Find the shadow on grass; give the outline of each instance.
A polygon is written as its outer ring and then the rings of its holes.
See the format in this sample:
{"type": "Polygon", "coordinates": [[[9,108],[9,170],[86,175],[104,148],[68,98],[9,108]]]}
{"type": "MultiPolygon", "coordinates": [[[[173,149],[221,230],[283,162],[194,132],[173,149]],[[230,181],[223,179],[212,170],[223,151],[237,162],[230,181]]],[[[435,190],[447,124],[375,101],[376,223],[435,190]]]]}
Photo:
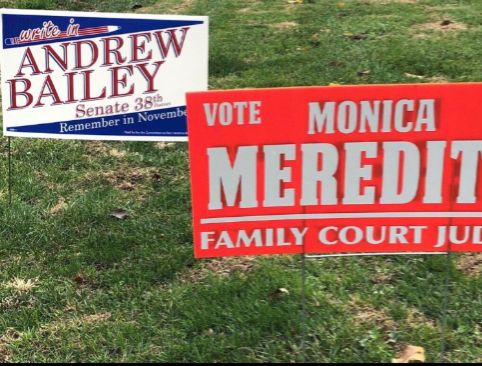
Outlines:
{"type": "Polygon", "coordinates": [[[216,55],[210,58],[210,76],[219,78],[228,76],[228,75],[240,73],[248,69],[250,65],[244,61],[237,58],[224,55],[216,55]]]}

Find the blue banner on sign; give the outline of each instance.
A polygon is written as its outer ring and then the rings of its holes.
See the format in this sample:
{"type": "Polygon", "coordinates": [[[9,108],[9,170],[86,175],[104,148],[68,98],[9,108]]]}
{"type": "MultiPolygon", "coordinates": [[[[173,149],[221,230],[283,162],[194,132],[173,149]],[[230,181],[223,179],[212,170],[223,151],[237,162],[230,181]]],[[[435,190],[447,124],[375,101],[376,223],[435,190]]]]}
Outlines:
{"type": "Polygon", "coordinates": [[[23,47],[34,44],[37,45],[57,43],[72,40],[77,40],[88,39],[126,34],[185,27],[202,24],[205,22],[201,21],[169,20],[162,20],[111,18],[71,17],[59,16],[14,15],[7,14],[3,14],[3,25],[4,49],[23,47]],[[37,38],[32,34],[32,38],[38,39],[30,42],[19,39],[22,32],[39,29],[39,30],[37,38]],[[53,27],[58,27],[59,35],[45,40],[41,40],[42,35],[47,35],[48,32],[52,33],[53,27]],[[70,25],[78,25],[74,36],[70,36],[67,32],[70,25]]]}
{"type": "Polygon", "coordinates": [[[85,119],[76,121],[67,121],[6,128],[9,132],[32,133],[79,135],[120,136],[162,136],[183,137],[187,136],[186,106],[172,108],[109,116],[85,119]]]}

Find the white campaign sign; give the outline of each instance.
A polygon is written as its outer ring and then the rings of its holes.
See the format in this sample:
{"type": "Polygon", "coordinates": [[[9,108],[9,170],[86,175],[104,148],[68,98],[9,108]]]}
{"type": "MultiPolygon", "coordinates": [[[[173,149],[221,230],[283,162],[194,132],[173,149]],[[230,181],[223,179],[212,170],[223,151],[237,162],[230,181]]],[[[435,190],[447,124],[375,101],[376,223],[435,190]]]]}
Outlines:
{"type": "Polygon", "coordinates": [[[208,21],[207,17],[32,11],[0,9],[2,94],[3,98],[4,136],[100,140],[187,141],[186,106],[185,92],[207,90],[208,76],[208,21]]]}

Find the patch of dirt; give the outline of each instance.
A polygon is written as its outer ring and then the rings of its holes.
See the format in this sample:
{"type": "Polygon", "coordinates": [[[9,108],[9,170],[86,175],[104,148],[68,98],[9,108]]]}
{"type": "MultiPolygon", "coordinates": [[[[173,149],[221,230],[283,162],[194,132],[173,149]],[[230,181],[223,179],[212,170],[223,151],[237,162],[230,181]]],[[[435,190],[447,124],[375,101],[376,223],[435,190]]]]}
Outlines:
{"type": "Polygon", "coordinates": [[[157,148],[162,150],[169,147],[175,146],[175,143],[173,142],[158,142],[156,145],[157,148]]]}
{"type": "MultiPolygon", "coordinates": [[[[375,325],[379,328],[386,334],[399,331],[399,326],[396,321],[389,316],[386,309],[377,309],[371,305],[363,302],[357,297],[353,296],[349,302],[347,307],[347,311],[355,312],[354,322],[357,327],[375,325]]],[[[415,308],[411,308],[407,309],[408,317],[402,322],[412,329],[420,329],[420,326],[425,326],[433,330],[437,329],[434,321],[428,320],[422,312],[415,308]]]]}
{"type": "Polygon", "coordinates": [[[377,273],[377,274],[372,276],[370,279],[372,283],[377,284],[392,284],[393,282],[391,274],[387,273],[377,273]]]}
{"type": "MultiPolygon", "coordinates": [[[[155,168],[152,167],[148,168],[130,168],[126,168],[113,171],[107,171],[103,173],[103,177],[112,185],[121,190],[128,191],[135,191],[139,189],[139,182],[155,179],[160,176],[160,172],[155,168]]],[[[145,185],[141,187],[146,188],[145,185]]]]}
{"type": "Polygon", "coordinates": [[[34,174],[38,179],[43,180],[47,180],[49,178],[49,174],[43,171],[35,171],[34,174]]]}
{"type": "Polygon", "coordinates": [[[87,147],[88,155],[94,155],[94,156],[99,154],[106,155],[110,149],[108,144],[102,141],[90,141],[88,142],[87,143],[87,147]]]}
{"type": "Polygon", "coordinates": [[[52,215],[56,215],[60,214],[64,212],[68,209],[68,205],[65,201],[65,198],[61,197],[60,197],[58,202],[55,206],[50,209],[49,213],[52,215]]]}
{"type": "Polygon", "coordinates": [[[100,157],[112,157],[117,159],[121,159],[125,157],[130,154],[131,155],[135,155],[138,153],[130,153],[126,151],[120,150],[116,148],[112,148],[112,143],[110,144],[106,142],[100,141],[88,141],[87,144],[86,152],[84,155],[84,157],[91,161],[100,157]]]}
{"type": "Polygon", "coordinates": [[[447,78],[441,75],[437,75],[439,76],[434,76],[428,79],[430,83],[447,83],[450,81],[447,78]]]}
{"type": "Polygon", "coordinates": [[[169,13],[180,14],[191,6],[196,0],[177,0],[175,4],[172,7],[168,6],[163,2],[159,2],[153,6],[145,7],[138,9],[135,13],[149,14],[162,13],[164,14],[169,13]]]}
{"type": "Polygon", "coordinates": [[[412,37],[417,38],[427,38],[436,39],[440,39],[440,37],[436,37],[436,36],[424,33],[417,33],[412,35],[414,36],[412,37]]]}
{"type": "Polygon", "coordinates": [[[389,285],[393,284],[393,276],[395,272],[392,267],[392,262],[389,258],[384,260],[377,260],[373,262],[375,267],[370,278],[371,282],[375,284],[385,285],[389,285]]]}
{"type": "Polygon", "coordinates": [[[372,0],[369,2],[374,3],[379,3],[383,4],[396,3],[411,4],[415,4],[419,3],[419,0],[372,0]]]}
{"type": "Polygon", "coordinates": [[[470,276],[480,276],[482,269],[482,253],[466,253],[462,254],[458,262],[457,267],[460,271],[469,275],[470,276]]]}
{"type": "Polygon", "coordinates": [[[257,257],[251,257],[229,257],[212,260],[207,260],[197,267],[183,272],[180,276],[181,281],[184,283],[203,283],[206,279],[212,275],[219,279],[228,277],[235,273],[239,273],[242,275],[250,273],[257,263],[257,257]]]}
{"type": "Polygon", "coordinates": [[[111,319],[112,316],[111,313],[99,313],[101,314],[86,315],[81,317],[61,318],[58,319],[49,324],[46,324],[40,327],[39,332],[45,335],[46,332],[51,332],[56,333],[62,331],[68,330],[74,328],[79,328],[86,325],[95,325],[106,322],[111,319]]]}
{"type": "Polygon", "coordinates": [[[185,10],[191,6],[196,0],[181,0],[183,1],[178,1],[178,5],[173,9],[177,12],[180,12],[185,10]]]}
{"type": "Polygon", "coordinates": [[[26,263],[26,259],[24,260],[22,256],[7,256],[9,257],[0,261],[0,262],[3,267],[11,266],[15,265],[19,265],[21,262],[26,263]]]}
{"type": "Polygon", "coordinates": [[[419,329],[421,325],[424,325],[431,329],[435,330],[436,327],[434,321],[428,320],[423,313],[419,310],[415,308],[411,308],[409,309],[408,310],[408,316],[405,322],[410,327],[414,329],[419,329]]]}
{"type": "Polygon", "coordinates": [[[249,7],[241,9],[237,12],[242,13],[248,13],[252,12],[252,9],[249,7]]]}
{"type": "Polygon", "coordinates": [[[105,322],[111,318],[112,317],[111,313],[103,313],[99,314],[96,314],[82,317],[82,321],[85,323],[90,324],[101,323],[105,322]]]}
{"type": "Polygon", "coordinates": [[[261,13],[253,9],[261,5],[261,3],[256,0],[249,4],[247,0],[243,3],[246,7],[239,10],[238,11],[239,13],[248,14],[253,14],[256,13],[256,14],[261,13]]]}
{"type": "Polygon", "coordinates": [[[427,6],[425,7],[428,11],[432,11],[436,12],[450,10],[459,10],[464,7],[460,5],[447,5],[443,6],[427,6]]]}
{"type": "Polygon", "coordinates": [[[0,311],[6,312],[13,311],[17,311],[21,309],[28,309],[32,308],[35,304],[35,297],[31,294],[36,287],[39,283],[38,278],[33,280],[25,280],[15,277],[9,282],[1,285],[5,288],[9,290],[10,294],[0,299],[0,311]]]}
{"type": "MultiPolygon", "coordinates": [[[[450,15],[447,11],[455,10],[459,11],[464,10],[468,10],[466,6],[460,5],[450,4],[440,6],[428,6],[428,5],[424,7],[426,11],[430,16],[433,22],[440,22],[440,24],[452,23],[459,24],[459,23],[453,21],[450,15]]],[[[462,24],[462,26],[466,26],[462,24]]]]}
{"type": "Polygon", "coordinates": [[[105,157],[109,155],[110,147],[106,142],[100,141],[88,141],[86,144],[86,150],[85,148],[86,153],[82,156],[85,158],[90,161],[92,161],[99,158],[100,157],[105,157]]]}
{"type": "Polygon", "coordinates": [[[0,339],[0,362],[3,363],[8,363],[10,356],[10,352],[8,348],[6,348],[6,344],[2,344],[2,342],[0,339]]]}
{"type": "Polygon", "coordinates": [[[286,30],[294,28],[298,26],[298,23],[294,22],[281,22],[283,23],[274,24],[270,26],[279,30],[286,30]]]}
{"type": "Polygon", "coordinates": [[[348,308],[355,312],[355,323],[357,327],[365,325],[371,325],[376,324],[376,326],[381,328],[385,332],[393,332],[397,331],[398,327],[395,321],[388,315],[384,309],[377,309],[370,305],[362,302],[361,300],[356,297],[352,297],[349,303],[348,308]]]}
{"type": "Polygon", "coordinates": [[[427,23],[423,24],[419,24],[412,27],[415,30],[435,30],[443,32],[453,32],[458,31],[467,30],[468,28],[465,24],[456,22],[450,22],[450,24],[445,25],[444,26],[442,21],[439,21],[435,22],[427,23]]]}
{"type": "Polygon", "coordinates": [[[13,329],[9,328],[4,335],[0,336],[0,362],[2,363],[6,363],[9,361],[10,355],[10,351],[7,347],[11,342],[16,341],[20,339],[21,335],[13,329]]]}
{"type": "Polygon", "coordinates": [[[35,300],[32,296],[27,298],[18,293],[13,296],[7,296],[0,300],[0,310],[5,312],[12,311],[17,311],[21,309],[30,309],[35,305],[35,300]]]}
{"type": "Polygon", "coordinates": [[[119,158],[118,159],[125,157],[127,154],[128,153],[124,151],[120,151],[117,149],[113,149],[109,151],[109,155],[115,158],[119,158]]]}

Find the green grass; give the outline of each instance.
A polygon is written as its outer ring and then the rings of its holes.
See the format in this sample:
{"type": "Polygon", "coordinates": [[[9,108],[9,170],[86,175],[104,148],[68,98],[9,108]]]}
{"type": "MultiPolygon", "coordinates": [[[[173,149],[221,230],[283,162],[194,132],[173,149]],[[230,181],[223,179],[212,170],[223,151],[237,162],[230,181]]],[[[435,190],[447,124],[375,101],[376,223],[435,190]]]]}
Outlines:
{"type": "MultiPolygon", "coordinates": [[[[13,205],[8,206],[6,138],[1,145],[0,167],[5,173],[0,178],[0,360],[20,362],[300,362],[302,332],[300,263],[297,256],[195,260],[193,253],[187,144],[121,143],[13,139],[13,205]],[[121,222],[109,216],[112,210],[119,208],[127,209],[129,217],[121,222]],[[34,281],[35,287],[21,291],[15,279],[34,281]],[[290,290],[278,299],[269,299],[269,294],[280,287],[290,290]]],[[[309,85],[482,81],[482,2],[478,0],[422,0],[411,4],[388,1],[343,0],[345,7],[331,0],[304,0],[302,4],[289,4],[284,0],[138,0],[144,7],[137,12],[197,14],[210,16],[210,88],[215,89],[309,85]],[[436,30],[432,25],[451,19],[453,30],[436,30]],[[349,35],[367,34],[366,40],[355,40],[349,35]],[[369,75],[359,76],[359,72],[370,70],[369,75]]],[[[428,257],[309,260],[307,264],[307,362],[387,362],[408,344],[425,347],[430,362],[439,362],[446,264],[445,258],[428,257]]],[[[451,271],[451,294],[447,341],[447,359],[451,362],[482,362],[482,338],[480,257],[454,256],[451,271]]],[[[0,2],[7,7],[131,12],[136,0],[12,0],[0,2]]]]}

